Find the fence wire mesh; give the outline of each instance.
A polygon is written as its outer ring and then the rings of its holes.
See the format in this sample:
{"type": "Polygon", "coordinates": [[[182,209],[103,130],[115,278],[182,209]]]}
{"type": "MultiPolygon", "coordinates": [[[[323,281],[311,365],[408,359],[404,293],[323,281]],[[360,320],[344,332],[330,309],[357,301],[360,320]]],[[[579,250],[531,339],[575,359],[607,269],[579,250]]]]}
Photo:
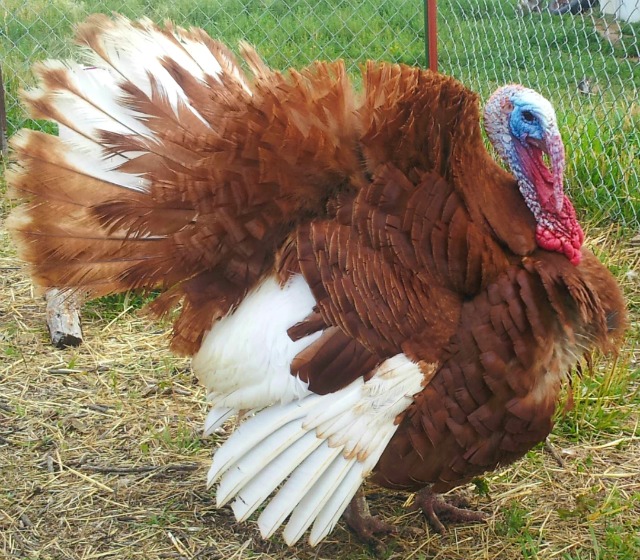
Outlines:
{"type": "MultiPolygon", "coordinates": [[[[640,43],[640,0],[601,0],[602,6],[595,0],[451,0],[439,3],[438,12],[440,71],[457,77],[484,97],[501,84],[515,82],[533,87],[551,99],[557,109],[567,148],[569,190],[582,214],[592,220],[613,221],[636,228],[640,217],[640,43]]],[[[19,105],[18,90],[33,83],[29,68],[37,59],[69,57],[72,45],[73,26],[93,12],[118,12],[133,18],[145,16],[159,23],[168,18],[183,26],[199,26],[234,47],[241,38],[255,45],[268,63],[275,68],[300,67],[313,60],[343,58],[354,74],[366,58],[424,65],[424,0],[157,0],[0,0],[2,20],[0,56],[5,83],[9,135],[24,126],[47,128],[47,124],[28,121],[19,105]]]]}

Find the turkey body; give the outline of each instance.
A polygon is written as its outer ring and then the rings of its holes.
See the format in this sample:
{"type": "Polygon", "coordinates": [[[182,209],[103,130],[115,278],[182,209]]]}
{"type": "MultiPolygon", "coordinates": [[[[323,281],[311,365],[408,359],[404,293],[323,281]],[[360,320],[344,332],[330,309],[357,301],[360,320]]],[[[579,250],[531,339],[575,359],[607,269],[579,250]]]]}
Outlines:
{"type": "Polygon", "coordinates": [[[152,308],[160,315],[182,303],[174,328],[173,350],[193,356],[193,367],[213,403],[204,428],[209,434],[237,411],[254,412],[215,454],[208,483],[218,482],[218,505],[232,501],[236,518],[244,520],[275,492],[258,523],[268,537],[290,516],[284,539],[293,544],[312,523],[310,541],[314,545],[330,531],[366,477],[394,489],[447,491],[481,473],[516,460],[548,435],[563,383],[578,359],[595,349],[612,352],[619,344],[626,321],[623,299],[614,278],[585,247],[578,225],[556,242],[549,232],[566,231],[545,217],[547,205],[570,223],[574,210],[557,185],[533,207],[515,177],[496,164],[483,145],[477,96],[453,79],[407,66],[369,63],[363,71],[363,93],[356,95],[341,63],[320,63],[285,75],[268,69],[248,46],[242,51],[253,78],[243,73],[228,50],[199,30],[161,29],[150,23],[94,16],[78,30],[79,42],[89,47],[91,68],[49,61],[37,69],[42,88],[24,95],[33,117],[52,119],[68,129],[64,139],[36,132],[23,132],[12,142],[16,160],[8,181],[25,203],[12,213],[10,228],[35,281],[42,286],[80,290],[94,296],[134,289],[162,289],[152,308]]]}

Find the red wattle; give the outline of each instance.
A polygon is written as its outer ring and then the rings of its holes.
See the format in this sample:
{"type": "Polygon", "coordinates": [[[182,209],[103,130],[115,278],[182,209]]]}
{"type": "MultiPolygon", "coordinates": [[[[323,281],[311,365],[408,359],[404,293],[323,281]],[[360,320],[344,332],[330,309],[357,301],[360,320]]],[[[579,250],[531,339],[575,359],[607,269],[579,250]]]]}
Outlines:
{"type": "Polygon", "coordinates": [[[564,254],[573,265],[579,265],[581,258],[581,249],[584,239],[584,234],[580,225],[577,220],[574,208],[569,199],[565,196],[561,213],[555,214],[546,214],[542,220],[538,224],[536,231],[536,240],[539,247],[546,250],[557,252],[564,254]]]}

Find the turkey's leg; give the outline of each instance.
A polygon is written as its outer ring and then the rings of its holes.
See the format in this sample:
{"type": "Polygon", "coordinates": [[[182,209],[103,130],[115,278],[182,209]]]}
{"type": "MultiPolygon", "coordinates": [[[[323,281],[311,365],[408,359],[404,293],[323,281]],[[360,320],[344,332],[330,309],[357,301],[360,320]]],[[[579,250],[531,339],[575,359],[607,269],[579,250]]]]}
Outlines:
{"type": "Polygon", "coordinates": [[[347,507],[343,514],[343,517],[349,527],[358,537],[362,541],[373,546],[375,549],[385,548],[384,543],[374,535],[379,534],[394,534],[399,531],[396,527],[383,521],[377,517],[371,515],[363,490],[360,488],[347,507]]]}
{"type": "Polygon", "coordinates": [[[426,517],[431,527],[437,532],[441,534],[446,532],[446,528],[443,522],[450,523],[474,523],[486,520],[488,516],[486,513],[471,510],[467,509],[468,505],[464,499],[460,498],[453,498],[456,504],[449,503],[432,491],[430,487],[427,487],[417,493],[412,508],[414,510],[420,509],[426,517]]]}

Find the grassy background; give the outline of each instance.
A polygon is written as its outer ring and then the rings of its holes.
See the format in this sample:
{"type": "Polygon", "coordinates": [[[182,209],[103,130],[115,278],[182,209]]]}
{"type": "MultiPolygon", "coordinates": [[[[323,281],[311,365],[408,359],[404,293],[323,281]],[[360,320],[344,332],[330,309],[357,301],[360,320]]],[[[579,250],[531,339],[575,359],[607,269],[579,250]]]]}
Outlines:
{"type": "MultiPolygon", "coordinates": [[[[635,187],[640,181],[640,42],[640,24],[621,24],[604,39],[602,29],[611,23],[596,12],[574,17],[518,13],[518,0],[456,0],[440,3],[438,20],[441,71],[454,75],[486,97],[495,86],[515,81],[537,89],[554,101],[567,145],[569,189],[574,200],[591,221],[606,222],[612,218],[621,223],[636,225],[640,216],[640,197],[635,187]],[[592,95],[578,94],[578,85],[586,78],[591,85],[592,95]]],[[[185,25],[200,26],[234,46],[240,38],[255,44],[269,64],[278,68],[300,66],[318,58],[345,58],[355,75],[358,65],[367,59],[381,59],[410,64],[424,64],[424,22],[422,0],[219,0],[181,0],[156,2],[149,0],[0,0],[1,29],[0,58],[3,62],[9,108],[9,134],[26,124],[16,100],[19,88],[31,83],[29,68],[36,59],[69,56],[73,25],[94,12],[120,12],[131,17],[146,16],[158,22],[168,18],[185,25]]]]}
{"type": "MultiPolygon", "coordinates": [[[[373,509],[402,527],[423,526],[425,533],[389,539],[388,558],[499,559],[536,558],[633,560],[640,557],[640,380],[637,318],[640,302],[637,239],[640,136],[638,26],[622,25],[621,39],[613,44],[598,35],[599,14],[560,18],[542,14],[518,15],[515,0],[462,0],[440,3],[440,66],[485,96],[499,83],[520,82],[545,92],[557,107],[569,154],[568,186],[582,216],[591,224],[589,244],[614,271],[626,290],[633,322],[628,342],[617,363],[597,359],[590,374],[574,380],[572,409],[560,411],[552,442],[562,465],[540,447],[518,464],[479,480],[465,490],[473,504],[492,515],[487,525],[455,528],[445,537],[430,533],[420,516],[405,512],[406,495],[369,489],[373,509]],[[595,86],[593,95],[579,95],[576,87],[585,76],[595,86]]],[[[262,542],[253,523],[236,525],[227,509],[215,510],[212,494],[203,488],[214,439],[200,437],[204,398],[184,361],[171,356],[166,348],[166,324],[153,327],[136,311],[141,301],[125,297],[107,298],[87,305],[84,313],[86,344],[77,350],[53,351],[47,343],[42,306],[18,262],[4,230],[0,230],[0,557],[33,559],[92,558],[182,558],[359,559],[373,557],[341,526],[318,549],[286,548],[278,538],[262,542]]],[[[355,75],[358,64],[369,58],[417,64],[424,62],[422,2],[402,0],[359,3],[335,0],[198,0],[152,1],[0,0],[0,51],[9,105],[9,132],[24,126],[50,126],[28,121],[15,101],[19,88],[32,83],[28,67],[37,59],[69,56],[73,24],[96,10],[201,26],[233,45],[240,37],[254,43],[273,67],[299,66],[317,58],[346,58],[355,75]]]]}

